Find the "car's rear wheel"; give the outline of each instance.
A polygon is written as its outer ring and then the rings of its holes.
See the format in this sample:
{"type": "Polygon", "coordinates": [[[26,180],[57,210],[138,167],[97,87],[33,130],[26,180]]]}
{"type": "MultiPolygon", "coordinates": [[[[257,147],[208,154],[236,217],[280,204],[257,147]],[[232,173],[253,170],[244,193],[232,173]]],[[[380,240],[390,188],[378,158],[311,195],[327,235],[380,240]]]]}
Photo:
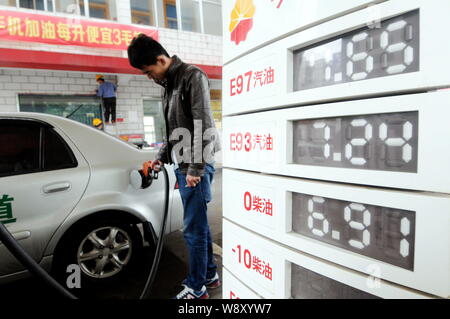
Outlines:
{"type": "Polygon", "coordinates": [[[107,226],[96,229],[92,231],[82,239],[77,251],[77,263],[84,274],[92,278],[99,279],[108,278],[118,274],[127,266],[131,259],[133,252],[133,247],[135,244],[130,235],[122,227],[116,226],[107,226]]]}
{"type": "Polygon", "coordinates": [[[67,272],[67,266],[72,265],[79,267],[81,278],[81,289],[76,289],[71,292],[84,296],[97,296],[103,289],[109,292],[113,289],[121,290],[137,273],[144,272],[143,262],[143,241],[141,233],[136,225],[118,218],[102,218],[79,224],[69,232],[60,244],[55,252],[54,273],[59,281],[66,286],[67,278],[72,274],[67,272]]]}

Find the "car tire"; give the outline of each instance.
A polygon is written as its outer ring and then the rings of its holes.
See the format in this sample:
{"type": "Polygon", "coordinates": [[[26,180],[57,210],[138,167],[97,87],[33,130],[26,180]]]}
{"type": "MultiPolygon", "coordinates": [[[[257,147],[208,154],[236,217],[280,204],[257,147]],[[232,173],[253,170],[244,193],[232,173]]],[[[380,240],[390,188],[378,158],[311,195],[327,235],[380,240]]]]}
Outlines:
{"type": "Polygon", "coordinates": [[[143,253],[143,241],[141,233],[136,225],[117,218],[102,218],[85,222],[72,229],[60,244],[55,252],[53,272],[58,281],[66,287],[72,288],[72,293],[84,297],[96,297],[103,291],[108,291],[114,295],[113,289],[122,289],[137,270],[142,267],[143,253]],[[77,282],[77,278],[70,278],[72,271],[74,275],[78,272],[81,276],[79,282],[81,287],[73,287],[77,282]],[[76,265],[71,271],[69,271],[68,265],[76,265]]]}

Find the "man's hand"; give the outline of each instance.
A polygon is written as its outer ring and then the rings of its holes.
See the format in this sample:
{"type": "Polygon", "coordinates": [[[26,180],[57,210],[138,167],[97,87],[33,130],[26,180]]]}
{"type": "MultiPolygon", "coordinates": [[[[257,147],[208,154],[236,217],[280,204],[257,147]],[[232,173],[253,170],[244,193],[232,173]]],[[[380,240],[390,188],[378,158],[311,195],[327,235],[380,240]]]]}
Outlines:
{"type": "Polygon", "coordinates": [[[151,169],[157,172],[159,172],[164,165],[164,163],[162,161],[156,160],[154,161],[153,161],[151,165],[151,169]]]}
{"type": "Polygon", "coordinates": [[[196,185],[200,182],[201,178],[202,177],[190,176],[192,175],[187,175],[186,178],[187,187],[196,187],[196,185]]]}
{"type": "Polygon", "coordinates": [[[158,172],[160,171],[160,167],[164,166],[164,163],[158,160],[154,160],[156,161],[148,161],[144,163],[143,164],[142,169],[143,173],[147,178],[148,174],[149,168],[154,171],[158,172]]]}
{"type": "Polygon", "coordinates": [[[144,163],[143,163],[142,167],[142,171],[145,177],[148,177],[149,167],[150,169],[152,165],[152,161],[148,161],[144,163]]]}

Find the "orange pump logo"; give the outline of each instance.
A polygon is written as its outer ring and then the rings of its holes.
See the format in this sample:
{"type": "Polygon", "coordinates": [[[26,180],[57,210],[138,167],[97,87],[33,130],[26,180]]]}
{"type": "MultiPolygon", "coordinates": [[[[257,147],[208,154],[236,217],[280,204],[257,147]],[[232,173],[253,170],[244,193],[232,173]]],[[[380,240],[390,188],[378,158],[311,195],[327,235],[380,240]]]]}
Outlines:
{"type": "Polygon", "coordinates": [[[241,42],[245,41],[249,32],[253,26],[253,19],[255,12],[256,8],[252,0],[237,0],[235,6],[232,11],[231,16],[231,20],[229,28],[231,35],[231,41],[234,41],[237,45],[241,42]]]}

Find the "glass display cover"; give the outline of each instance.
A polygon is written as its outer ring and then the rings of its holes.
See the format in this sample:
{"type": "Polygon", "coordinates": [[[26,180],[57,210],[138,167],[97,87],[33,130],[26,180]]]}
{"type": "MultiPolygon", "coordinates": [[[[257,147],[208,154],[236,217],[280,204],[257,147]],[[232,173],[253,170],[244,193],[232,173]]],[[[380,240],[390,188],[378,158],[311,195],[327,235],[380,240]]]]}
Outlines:
{"type": "Polygon", "coordinates": [[[293,299],[380,299],[380,298],[360,290],[341,283],[337,281],[314,272],[295,264],[291,264],[291,294],[293,299]]]}
{"type": "Polygon", "coordinates": [[[296,233],[330,244],[397,266],[410,270],[414,269],[415,225],[415,212],[392,208],[339,200],[297,193],[292,193],[292,229],[296,233]]]}
{"type": "Polygon", "coordinates": [[[420,35],[419,10],[412,12],[384,21],[377,25],[369,26],[311,46],[294,51],[294,91],[304,90],[332,85],[419,71],[420,35]]]}
{"type": "Polygon", "coordinates": [[[405,112],[401,113],[394,113],[315,119],[293,121],[293,163],[297,164],[345,168],[354,168],[389,171],[417,173],[418,153],[418,112],[405,112]]]}

